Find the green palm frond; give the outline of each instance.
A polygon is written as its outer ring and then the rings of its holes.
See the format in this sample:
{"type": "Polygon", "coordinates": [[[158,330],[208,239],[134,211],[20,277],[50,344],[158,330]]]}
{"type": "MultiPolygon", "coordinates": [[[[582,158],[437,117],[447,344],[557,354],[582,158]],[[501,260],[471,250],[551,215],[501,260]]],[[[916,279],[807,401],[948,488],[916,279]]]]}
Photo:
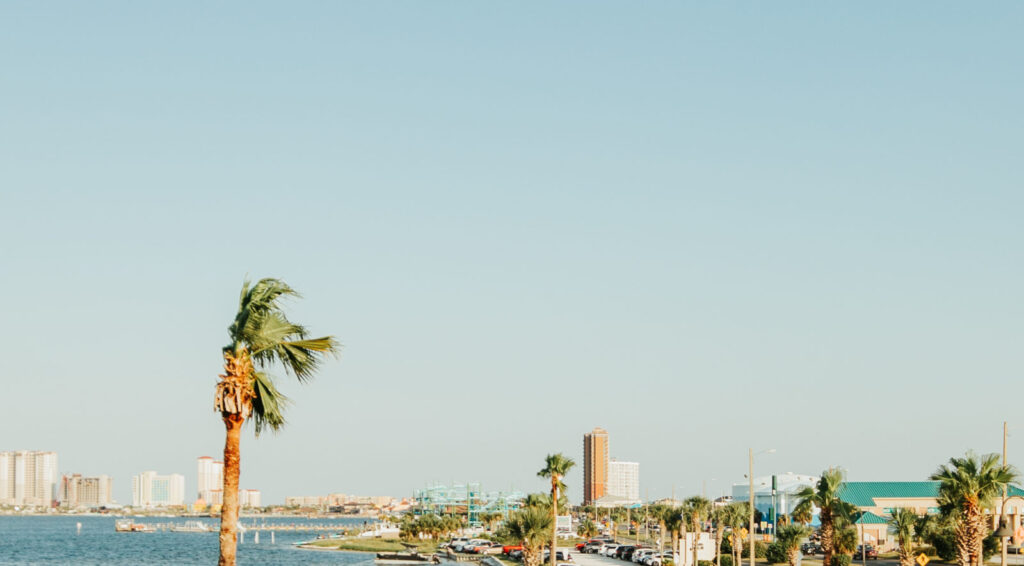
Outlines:
{"type": "Polygon", "coordinates": [[[274,432],[278,431],[285,423],[283,415],[283,409],[288,403],[288,398],[279,392],[268,374],[261,372],[256,372],[253,376],[253,389],[255,393],[252,404],[253,409],[251,417],[254,423],[255,435],[259,436],[264,429],[269,427],[274,432]]]}

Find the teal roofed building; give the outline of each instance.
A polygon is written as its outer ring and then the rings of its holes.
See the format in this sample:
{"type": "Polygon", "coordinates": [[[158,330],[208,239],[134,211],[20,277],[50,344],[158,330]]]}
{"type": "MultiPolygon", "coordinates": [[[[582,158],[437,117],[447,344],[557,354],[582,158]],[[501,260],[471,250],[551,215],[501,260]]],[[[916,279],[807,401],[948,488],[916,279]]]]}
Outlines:
{"type": "MultiPolygon", "coordinates": [[[[895,544],[888,532],[888,519],[895,508],[909,508],[919,515],[939,513],[939,506],[937,500],[939,485],[937,481],[858,482],[857,482],[844,482],[840,494],[841,499],[856,506],[861,511],[855,522],[859,532],[869,543],[877,545],[883,551],[893,548],[895,544]]],[[[1012,485],[1008,490],[1007,514],[1015,531],[1019,533],[1019,539],[1024,540],[1024,532],[1021,528],[1021,515],[1024,510],[1024,490],[1012,485]]],[[[991,527],[995,528],[1001,509],[1002,501],[997,499],[995,508],[992,512],[991,527]]]]}

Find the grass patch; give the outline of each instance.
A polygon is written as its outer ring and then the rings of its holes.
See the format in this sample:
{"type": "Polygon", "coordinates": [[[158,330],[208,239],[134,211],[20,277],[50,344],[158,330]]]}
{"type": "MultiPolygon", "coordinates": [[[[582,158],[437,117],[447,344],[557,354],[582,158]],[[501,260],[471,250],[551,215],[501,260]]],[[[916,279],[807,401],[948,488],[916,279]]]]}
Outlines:
{"type": "MultiPolygon", "coordinates": [[[[340,539],[321,539],[308,542],[310,546],[347,551],[368,552],[397,552],[410,550],[397,539],[356,538],[352,537],[340,539]]],[[[415,550],[421,553],[428,554],[437,552],[437,544],[432,541],[417,541],[415,550]]]]}

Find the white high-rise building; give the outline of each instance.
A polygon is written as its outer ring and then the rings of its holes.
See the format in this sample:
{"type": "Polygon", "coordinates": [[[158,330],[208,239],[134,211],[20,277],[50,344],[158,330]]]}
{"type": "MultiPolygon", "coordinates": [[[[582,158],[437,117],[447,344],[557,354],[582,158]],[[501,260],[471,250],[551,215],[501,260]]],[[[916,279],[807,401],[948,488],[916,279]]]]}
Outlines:
{"type": "Polygon", "coordinates": [[[185,492],[184,481],[184,476],[179,474],[159,475],[154,471],[147,471],[133,477],[133,506],[152,507],[184,505],[184,496],[185,492]]]}
{"type": "Polygon", "coordinates": [[[624,462],[613,460],[608,462],[608,476],[607,493],[612,496],[624,500],[622,504],[631,504],[640,502],[639,477],[639,463],[635,462],[624,462]]]}
{"type": "Polygon", "coordinates": [[[239,504],[241,508],[256,507],[261,507],[261,494],[260,490],[244,489],[239,491],[239,504]]]}
{"type": "Polygon", "coordinates": [[[197,498],[202,499],[208,504],[213,504],[214,500],[217,496],[214,492],[221,492],[223,489],[223,462],[215,461],[210,457],[204,456],[197,459],[197,498]]]}
{"type": "Polygon", "coordinates": [[[57,496],[58,474],[57,452],[21,451],[0,452],[0,504],[36,506],[50,506],[57,496]]]}

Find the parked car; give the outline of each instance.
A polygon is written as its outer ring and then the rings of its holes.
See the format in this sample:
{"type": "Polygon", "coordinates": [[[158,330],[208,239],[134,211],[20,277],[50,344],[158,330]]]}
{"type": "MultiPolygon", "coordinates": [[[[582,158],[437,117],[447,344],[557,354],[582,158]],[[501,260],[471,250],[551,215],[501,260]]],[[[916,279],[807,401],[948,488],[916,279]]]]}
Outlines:
{"type": "MultiPolygon", "coordinates": [[[[556,562],[573,562],[572,555],[565,551],[560,550],[556,552],[556,562]]],[[[542,563],[549,561],[550,555],[550,551],[545,551],[543,556],[542,563]]]]}
{"type": "Polygon", "coordinates": [[[509,558],[515,560],[522,560],[523,556],[523,551],[522,547],[511,550],[508,554],[509,558]]]}
{"type": "Polygon", "coordinates": [[[858,545],[857,549],[854,555],[854,559],[861,560],[865,559],[865,546],[866,546],[866,558],[869,559],[877,560],[879,556],[876,548],[872,545],[862,545],[858,545]]]}
{"type": "Polygon", "coordinates": [[[812,542],[808,542],[802,544],[800,548],[801,553],[807,556],[818,554],[822,554],[822,550],[819,544],[812,542]]]}
{"type": "Polygon", "coordinates": [[[612,557],[619,546],[620,545],[614,544],[606,544],[603,548],[601,553],[605,556],[612,557]]]}
{"type": "Polygon", "coordinates": [[[621,547],[617,552],[617,557],[622,560],[631,561],[632,555],[638,547],[635,545],[628,545],[621,547]]]}
{"type": "Polygon", "coordinates": [[[672,561],[673,555],[671,551],[665,551],[659,556],[656,554],[652,556],[651,560],[648,564],[648,566],[662,566],[663,563],[667,562],[672,561]]]}
{"type": "Polygon", "coordinates": [[[492,542],[489,546],[485,547],[477,547],[476,553],[481,554],[495,555],[503,553],[503,544],[496,542],[492,542]]]}
{"type": "Polygon", "coordinates": [[[472,552],[472,549],[478,546],[490,546],[490,541],[481,539],[473,539],[461,545],[458,545],[453,549],[458,552],[464,552],[468,553],[472,552]]]}
{"type": "Polygon", "coordinates": [[[516,551],[523,551],[523,545],[506,545],[502,547],[502,553],[509,556],[511,552],[516,551]]]}
{"type": "Polygon", "coordinates": [[[631,559],[635,563],[641,564],[644,557],[651,555],[656,551],[654,549],[646,548],[639,548],[634,551],[631,559]]]}

